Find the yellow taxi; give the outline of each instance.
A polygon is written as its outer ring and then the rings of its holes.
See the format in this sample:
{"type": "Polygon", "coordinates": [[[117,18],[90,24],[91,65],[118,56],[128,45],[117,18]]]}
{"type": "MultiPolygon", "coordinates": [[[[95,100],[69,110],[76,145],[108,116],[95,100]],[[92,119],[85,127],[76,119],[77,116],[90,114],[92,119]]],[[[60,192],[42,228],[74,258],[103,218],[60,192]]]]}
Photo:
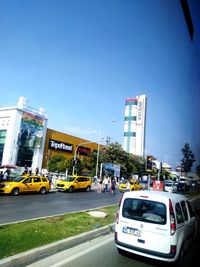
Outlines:
{"type": "Polygon", "coordinates": [[[48,178],[41,176],[29,176],[25,175],[27,176],[19,176],[15,178],[11,181],[7,181],[3,182],[0,183],[0,194],[11,194],[15,196],[19,195],[21,193],[40,192],[38,193],[44,194],[48,192],[51,188],[50,182],[49,182],[48,178]]]}
{"type": "Polygon", "coordinates": [[[137,180],[131,179],[130,182],[130,191],[135,191],[143,189],[142,183],[141,185],[137,180]]]}
{"type": "Polygon", "coordinates": [[[120,183],[118,189],[120,192],[124,192],[129,190],[130,188],[130,183],[128,181],[124,181],[120,183]]]}
{"type": "Polygon", "coordinates": [[[118,188],[119,191],[121,192],[130,191],[134,191],[141,190],[142,188],[142,184],[141,184],[136,180],[132,179],[129,181],[124,181],[121,183],[120,184],[118,188]]]}
{"type": "Polygon", "coordinates": [[[75,191],[76,190],[84,190],[88,192],[91,190],[92,181],[91,178],[84,176],[69,176],[63,179],[58,181],[56,187],[57,190],[60,191],[67,191],[71,193],[75,191]]]}

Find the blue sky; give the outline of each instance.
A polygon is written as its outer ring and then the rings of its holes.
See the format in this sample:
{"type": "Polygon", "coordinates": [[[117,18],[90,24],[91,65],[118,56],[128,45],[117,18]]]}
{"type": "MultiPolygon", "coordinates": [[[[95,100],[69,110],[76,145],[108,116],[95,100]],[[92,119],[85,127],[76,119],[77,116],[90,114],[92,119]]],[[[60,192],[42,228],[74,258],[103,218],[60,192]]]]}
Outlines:
{"type": "Polygon", "coordinates": [[[200,108],[200,5],[198,0],[188,0],[195,30],[193,43],[190,39],[179,0],[27,0],[0,0],[0,85],[1,95],[0,106],[15,106],[20,96],[28,98],[28,105],[35,108],[44,107],[48,120],[48,127],[69,134],[91,140],[97,140],[99,128],[103,137],[110,136],[113,140],[123,144],[123,134],[125,99],[140,94],[146,94],[148,103],[147,109],[146,154],[152,154],[161,161],[170,163],[173,167],[180,162],[182,155],[181,150],[185,143],[189,143],[199,165],[200,163],[200,122],[199,118],[200,108]]]}

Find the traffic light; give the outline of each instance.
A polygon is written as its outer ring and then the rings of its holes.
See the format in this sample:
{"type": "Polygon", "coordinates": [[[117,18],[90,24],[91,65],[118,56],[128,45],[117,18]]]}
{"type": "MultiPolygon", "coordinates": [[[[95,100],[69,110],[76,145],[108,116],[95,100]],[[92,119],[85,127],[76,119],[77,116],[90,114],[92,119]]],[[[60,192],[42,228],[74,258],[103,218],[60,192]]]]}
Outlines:
{"type": "Polygon", "coordinates": [[[153,156],[152,155],[148,155],[147,157],[146,164],[146,170],[151,171],[153,168],[153,156]]]}

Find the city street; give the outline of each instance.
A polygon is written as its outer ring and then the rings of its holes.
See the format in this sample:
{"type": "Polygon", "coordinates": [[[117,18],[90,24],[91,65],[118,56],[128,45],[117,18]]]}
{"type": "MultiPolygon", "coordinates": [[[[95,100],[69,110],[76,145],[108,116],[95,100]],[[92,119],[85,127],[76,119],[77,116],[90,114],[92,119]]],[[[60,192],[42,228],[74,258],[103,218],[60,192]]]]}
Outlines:
{"type": "MultiPolygon", "coordinates": [[[[119,203],[122,193],[118,192],[113,196],[111,193],[103,193],[99,194],[93,190],[90,192],[80,192],[70,193],[52,192],[46,195],[34,194],[20,195],[16,197],[10,196],[0,196],[1,206],[1,213],[0,222],[1,224],[47,216],[52,216],[58,214],[86,210],[119,203]]],[[[126,257],[118,254],[117,250],[114,243],[114,233],[100,236],[97,238],[90,238],[86,232],[88,238],[84,240],[89,240],[81,244],[52,255],[30,265],[30,267],[43,266],[41,267],[50,266],[54,267],[65,266],[83,266],[91,267],[96,266],[97,263],[106,267],[119,266],[119,267],[123,266],[150,267],[169,266],[169,265],[159,262],[131,255],[130,254],[126,257]]],[[[200,200],[198,197],[190,203],[199,211],[200,204],[200,200]]],[[[199,243],[194,245],[195,247],[199,247],[199,243]]],[[[195,253],[192,259],[196,259],[195,253]]]]}
{"type": "Polygon", "coordinates": [[[164,266],[163,264],[158,266],[158,262],[146,260],[138,257],[133,257],[131,256],[127,257],[119,255],[117,251],[116,247],[114,243],[114,237],[113,232],[112,234],[100,237],[79,245],[70,249],[66,250],[51,256],[38,262],[28,265],[28,267],[34,267],[38,266],[47,267],[51,266],[52,267],[57,267],[66,266],[75,267],[79,266],[84,267],[95,267],[96,265],[100,266],[109,267],[122,267],[126,266],[127,267],[131,266],[139,267],[164,266]]]}
{"type": "MultiPolygon", "coordinates": [[[[114,235],[113,233],[109,235],[102,236],[79,245],[64,251],[58,253],[49,257],[27,266],[30,267],[36,267],[40,266],[45,267],[62,267],[66,266],[75,267],[79,266],[84,267],[95,267],[96,265],[100,266],[109,267],[133,267],[166,267],[172,266],[168,263],[154,260],[143,257],[137,256],[132,254],[128,254],[125,256],[119,254],[115,245],[114,240],[114,235]]],[[[195,260],[195,254],[192,259],[195,260]]]]}
{"type": "Polygon", "coordinates": [[[89,192],[73,192],[75,193],[58,192],[54,191],[44,195],[38,194],[25,194],[17,196],[8,196],[0,195],[1,209],[0,224],[12,223],[13,222],[33,219],[47,216],[51,216],[65,213],[69,212],[73,212],[91,209],[103,206],[106,206],[119,203],[122,193],[116,192],[113,196],[110,192],[98,194],[95,190],[93,190],[89,192]]]}

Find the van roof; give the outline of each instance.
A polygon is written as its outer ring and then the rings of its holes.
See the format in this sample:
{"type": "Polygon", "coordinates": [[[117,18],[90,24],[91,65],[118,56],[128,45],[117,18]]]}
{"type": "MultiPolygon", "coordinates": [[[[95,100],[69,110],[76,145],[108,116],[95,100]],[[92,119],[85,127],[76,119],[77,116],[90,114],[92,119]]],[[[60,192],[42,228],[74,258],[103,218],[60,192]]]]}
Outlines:
{"type": "Polygon", "coordinates": [[[154,200],[159,201],[166,201],[169,199],[173,200],[171,201],[176,201],[187,200],[187,199],[184,195],[173,193],[168,192],[164,191],[150,190],[144,190],[140,191],[135,191],[125,192],[123,196],[125,198],[138,198],[154,200]]]}

